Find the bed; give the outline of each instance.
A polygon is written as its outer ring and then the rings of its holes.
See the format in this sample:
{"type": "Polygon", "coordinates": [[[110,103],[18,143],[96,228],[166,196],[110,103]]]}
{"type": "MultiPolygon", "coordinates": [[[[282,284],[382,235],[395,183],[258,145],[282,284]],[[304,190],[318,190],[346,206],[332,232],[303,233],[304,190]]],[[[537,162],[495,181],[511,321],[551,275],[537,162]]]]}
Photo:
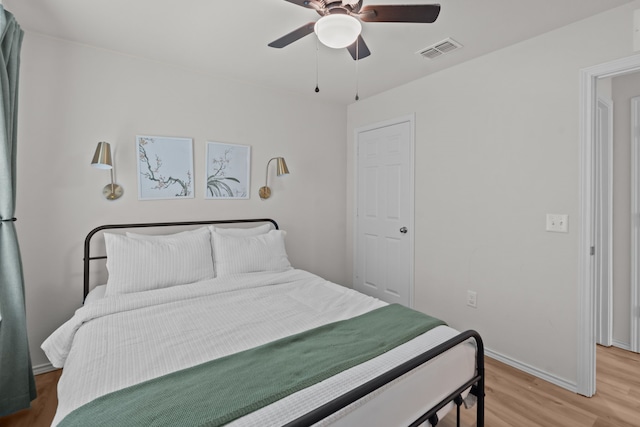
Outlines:
{"type": "Polygon", "coordinates": [[[445,414],[455,408],[459,424],[461,407],[475,406],[478,427],[484,426],[484,352],[481,337],[474,331],[459,332],[426,315],[372,298],[290,266],[284,244],[285,232],[271,219],[230,220],[106,225],[95,228],[85,238],[83,306],[41,345],[54,367],[64,367],[58,386],[58,407],[53,425],[119,425],[325,426],[401,426],[436,425],[445,414]],[[103,280],[90,266],[101,259],[109,273],[105,285],[91,286],[92,279],[103,280]],[[103,237],[106,255],[91,256],[98,235],[103,237]],[[171,234],[154,235],[169,226],[171,234]],[[153,230],[152,234],[139,234],[139,229],[153,230]]]}

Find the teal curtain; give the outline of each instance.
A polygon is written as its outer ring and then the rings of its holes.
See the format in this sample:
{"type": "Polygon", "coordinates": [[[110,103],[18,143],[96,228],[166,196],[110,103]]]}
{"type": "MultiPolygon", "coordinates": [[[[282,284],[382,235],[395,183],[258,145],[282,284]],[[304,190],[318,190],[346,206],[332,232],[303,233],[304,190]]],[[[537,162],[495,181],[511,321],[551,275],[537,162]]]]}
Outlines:
{"type": "Polygon", "coordinates": [[[20,59],[19,55],[23,37],[23,32],[12,14],[8,12],[0,4],[0,156],[0,416],[30,407],[30,402],[37,396],[29,352],[26,324],[25,298],[22,266],[14,219],[16,192],[16,166],[18,83],[20,59]]]}

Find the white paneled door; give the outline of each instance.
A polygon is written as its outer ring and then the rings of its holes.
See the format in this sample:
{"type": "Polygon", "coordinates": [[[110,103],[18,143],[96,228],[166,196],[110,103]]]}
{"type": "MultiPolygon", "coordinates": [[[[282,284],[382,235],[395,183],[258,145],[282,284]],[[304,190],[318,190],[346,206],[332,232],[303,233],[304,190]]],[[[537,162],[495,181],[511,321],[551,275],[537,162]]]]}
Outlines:
{"type": "Polygon", "coordinates": [[[356,130],[357,155],[357,186],[355,279],[355,289],[390,303],[397,303],[410,307],[413,299],[413,152],[414,143],[413,130],[413,117],[411,117],[356,130]]]}
{"type": "Polygon", "coordinates": [[[613,342],[613,251],[612,247],[613,241],[613,107],[612,101],[598,98],[595,123],[596,127],[594,146],[594,172],[596,182],[594,186],[594,200],[596,208],[594,212],[594,243],[595,251],[594,274],[596,294],[596,343],[605,346],[611,346],[613,342]]]}

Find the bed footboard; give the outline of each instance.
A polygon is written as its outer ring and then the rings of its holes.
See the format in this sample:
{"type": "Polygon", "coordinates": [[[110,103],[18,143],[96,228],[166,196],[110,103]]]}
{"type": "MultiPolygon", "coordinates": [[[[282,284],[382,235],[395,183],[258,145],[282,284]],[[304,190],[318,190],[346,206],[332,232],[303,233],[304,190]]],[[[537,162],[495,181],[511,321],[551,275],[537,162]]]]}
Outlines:
{"type": "Polygon", "coordinates": [[[485,386],[484,363],[484,347],[481,337],[476,331],[468,330],[423,353],[404,363],[384,373],[379,376],[285,425],[285,427],[299,427],[310,426],[356,401],[452,348],[471,339],[475,340],[476,346],[476,374],[439,403],[431,408],[408,426],[416,427],[427,421],[434,427],[440,422],[436,413],[453,401],[456,406],[459,427],[460,423],[460,407],[463,403],[462,393],[471,387],[471,391],[476,397],[476,427],[484,427],[484,392],[485,386]]]}

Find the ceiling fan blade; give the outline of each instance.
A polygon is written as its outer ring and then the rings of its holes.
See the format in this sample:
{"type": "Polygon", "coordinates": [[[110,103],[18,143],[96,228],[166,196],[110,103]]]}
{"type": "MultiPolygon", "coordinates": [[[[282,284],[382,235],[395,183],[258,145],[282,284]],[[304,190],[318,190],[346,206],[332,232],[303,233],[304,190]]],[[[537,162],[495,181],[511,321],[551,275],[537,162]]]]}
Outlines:
{"type": "Polygon", "coordinates": [[[276,48],[282,48],[296,41],[313,32],[314,28],[315,22],[311,22],[304,25],[280,38],[268,44],[268,46],[276,48]]]}
{"type": "Polygon", "coordinates": [[[359,60],[364,58],[370,55],[371,53],[369,49],[363,39],[361,35],[359,35],[357,41],[351,45],[347,47],[348,50],[354,60],[359,60]],[[356,59],[356,49],[357,51],[357,57],[356,59]],[[356,44],[357,42],[357,50],[356,48],[356,44]]]}
{"type": "Polygon", "coordinates": [[[358,15],[361,20],[367,22],[395,22],[418,23],[433,23],[437,18],[440,12],[440,4],[432,4],[430,5],[378,5],[364,6],[358,15]]]}

